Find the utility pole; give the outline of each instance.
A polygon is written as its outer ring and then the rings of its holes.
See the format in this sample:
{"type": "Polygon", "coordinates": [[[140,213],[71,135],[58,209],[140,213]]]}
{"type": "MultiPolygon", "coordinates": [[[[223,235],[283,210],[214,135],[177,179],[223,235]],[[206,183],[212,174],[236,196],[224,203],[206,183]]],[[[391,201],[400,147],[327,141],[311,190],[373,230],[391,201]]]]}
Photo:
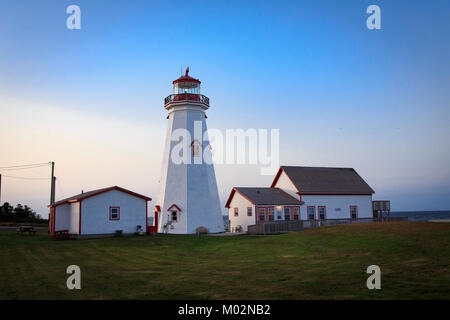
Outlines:
{"type": "Polygon", "coordinates": [[[55,201],[55,182],[56,178],[54,176],[54,166],[55,164],[52,160],[51,165],[52,165],[51,174],[51,188],[50,193],[51,191],[50,198],[50,204],[53,204],[55,201]]]}

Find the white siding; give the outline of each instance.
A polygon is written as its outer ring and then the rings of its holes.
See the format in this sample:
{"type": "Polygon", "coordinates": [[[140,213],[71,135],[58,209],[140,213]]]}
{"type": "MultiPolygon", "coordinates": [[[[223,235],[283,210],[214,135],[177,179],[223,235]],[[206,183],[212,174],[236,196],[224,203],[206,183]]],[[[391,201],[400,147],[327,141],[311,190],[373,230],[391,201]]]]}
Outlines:
{"type": "Polygon", "coordinates": [[[368,195],[335,195],[331,196],[323,195],[304,195],[301,200],[306,203],[300,207],[302,207],[301,214],[303,220],[307,220],[307,206],[315,206],[316,219],[318,214],[318,206],[326,206],[326,219],[350,219],[350,206],[358,206],[358,218],[369,218],[373,216],[372,209],[372,196],[368,195]],[[340,211],[335,210],[340,208],[340,211]]]}
{"type": "Polygon", "coordinates": [[[285,170],[283,170],[277,182],[274,187],[282,189],[284,191],[296,199],[299,199],[299,195],[297,193],[298,191],[295,186],[284,171],[285,170]]]}
{"type": "Polygon", "coordinates": [[[230,204],[230,208],[228,209],[230,224],[230,230],[235,227],[242,225],[243,231],[247,231],[247,225],[255,225],[255,206],[248,200],[236,191],[230,204]],[[252,216],[247,216],[247,210],[248,206],[252,208],[252,216]],[[238,216],[234,216],[234,208],[238,208],[238,216]]]}
{"type": "MultiPolygon", "coordinates": [[[[177,164],[171,161],[170,154],[180,143],[177,137],[174,141],[172,135],[177,129],[186,129],[190,134],[190,141],[197,137],[194,134],[194,122],[200,122],[202,126],[201,135],[206,138],[207,129],[204,110],[196,103],[182,103],[171,107],[169,111],[169,120],[162,166],[161,177],[156,205],[161,206],[161,214],[158,224],[158,232],[163,232],[179,234],[190,234],[195,233],[197,227],[204,226],[212,233],[223,232],[224,226],[213,163],[209,164],[205,160],[200,163],[194,163],[200,158],[192,158],[189,148],[189,155],[192,164],[183,163],[177,164]],[[176,204],[181,209],[177,222],[172,222],[170,228],[163,228],[167,223],[171,221],[169,212],[167,211],[172,204],[176,204]]],[[[207,158],[212,155],[208,141],[201,141],[203,146],[202,154],[207,158]]]]}
{"type": "Polygon", "coordinates": [[[71,204],[68,203],[57,206],[55,209],[55,231],[66,230],[70,230],[70,205],[71,204]]]}
{"type": "Polygon", "coordinates": [[[74,234],[78,234],[79,232],[79,210],[80,204],[79,202],[75,202],[70,204],[70,222],[69,233],[74,234]]]}
{"type": "Polygon", "coordinates": [[[82,200],[81,205],[81,235],[108,234],[115,233],[116,230],[122,230],[124,234],[127,234],[136,232],[136,228],[139,224],[145,231],[146,225],[146,211],[147,201],[143,199],[118,190],[113,190],[82,200]],[[109,207],[120,207],[120,220],[109,220],[109,207]]]}

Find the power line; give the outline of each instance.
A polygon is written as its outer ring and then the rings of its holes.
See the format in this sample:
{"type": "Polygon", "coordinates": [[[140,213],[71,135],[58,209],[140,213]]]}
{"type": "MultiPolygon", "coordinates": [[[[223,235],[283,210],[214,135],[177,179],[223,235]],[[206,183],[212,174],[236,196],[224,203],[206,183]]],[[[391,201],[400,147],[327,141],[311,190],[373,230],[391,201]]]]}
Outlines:
{"type": "Polygon", "coordinates": [[[0,170],[11,171],[21,170],[30,169],[45,167],[47,167],[47,165],[40,165],[38,166],[27,167],[15,168],[11,168],[1,169],[0,167],[0,170]]]}
{"type": "Polygon", "coordinates": [[[12,166],[0,167],[0,170],[18,170],[35,168],[39,167],[48,166],[52,163],[38,163],[36,164],[20,165],[12,166]]]}
{"type": "Polygon", "coordinates": [[[48,180],[51,178],[47,178],[31,177],[24,177],[16,176],[2,175],[2,177],[13,178],[17,179],[32,180],[48,180]]]}

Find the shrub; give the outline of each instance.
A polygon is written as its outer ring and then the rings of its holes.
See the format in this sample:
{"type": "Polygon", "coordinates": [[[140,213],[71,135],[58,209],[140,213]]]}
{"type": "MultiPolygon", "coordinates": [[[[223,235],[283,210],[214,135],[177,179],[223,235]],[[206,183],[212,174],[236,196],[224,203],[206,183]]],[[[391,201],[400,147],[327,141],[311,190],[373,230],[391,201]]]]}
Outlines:
{"type": "Polygon", "coordinates": [[[209,233],[209,229],[203,226],[199,226],[201,227],[197,227],[196,230],[197,235],[201,234],[205,234],[209,233]]]}

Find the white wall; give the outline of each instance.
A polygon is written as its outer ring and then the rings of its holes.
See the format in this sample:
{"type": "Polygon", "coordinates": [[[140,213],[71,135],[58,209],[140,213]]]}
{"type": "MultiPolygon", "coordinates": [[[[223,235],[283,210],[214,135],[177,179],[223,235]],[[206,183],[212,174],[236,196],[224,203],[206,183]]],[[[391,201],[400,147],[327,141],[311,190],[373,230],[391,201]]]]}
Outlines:
{"type": "Polygon", "coordinates": [[[372,196],[366,195],[340,195],[326,196],[322,195],[318,196],[312,195],[305,195],[301,197],[305,204],[301,206],[301,212],[302,220],[307,220],[307,206],[315,206],[316,218],[318,214],[318,206],[326,206],[326,219],[350,219],[350,206],[358,205],[358,218],[369,218],[373,216],[372,209],[372,196]],[[340,211],[336,211],[337,207],[341,209],[340,211]]]}
{"type": "Polygon", "coordinates": [[[70,230],[70,205],[71,204],[67,203],[55,207],[55,231],[66,230],[70,230]]]}
{"type": "Polygon", "coordinates": [[[79,202],[75,202],[70,204],[70,222],[69,233],[74,234],[78,234],[79,232],[79,210],[80,204],[79,202]]]}
{"type": "Polygon", "coordinates": [[[284,191],[296,199],[299,199],[299,195],[297,193],[298,191],[295,186],[284,171],[285,170],[283,170],[277,182],[274,187],[282,189],[284,191]]]}
{"type": "Polygon", "coordinates": [[[228,210],[228,214],[230,222],[230,230],[231,230],[240,225],[243,229],[243,231],[247,231],[247,225],[255,225],[255,206],[248,200],[236,191],[230,204],[230,208],[228,210]],[[247,216],[247,208],[252,206],[252,216],[247,216]],[[238,217],[234,216],[234,208],[238,208],[238,217]]]}
{"type": "Polygon", "coordinates": [[[139,224],[145,231],[146,225],[146,212],[147,200],[136,197],[124,192],[116,190],[112,190],[83,200],[81,203],[81,235],[98,234],[108,234],[115,233],[116,230],[123,230],[124,234],[136,232],[136,228],[139,224]],[[109,220],[109,209],[111,206],[116,207],[120,207],[120,220],[109,220]]]}

